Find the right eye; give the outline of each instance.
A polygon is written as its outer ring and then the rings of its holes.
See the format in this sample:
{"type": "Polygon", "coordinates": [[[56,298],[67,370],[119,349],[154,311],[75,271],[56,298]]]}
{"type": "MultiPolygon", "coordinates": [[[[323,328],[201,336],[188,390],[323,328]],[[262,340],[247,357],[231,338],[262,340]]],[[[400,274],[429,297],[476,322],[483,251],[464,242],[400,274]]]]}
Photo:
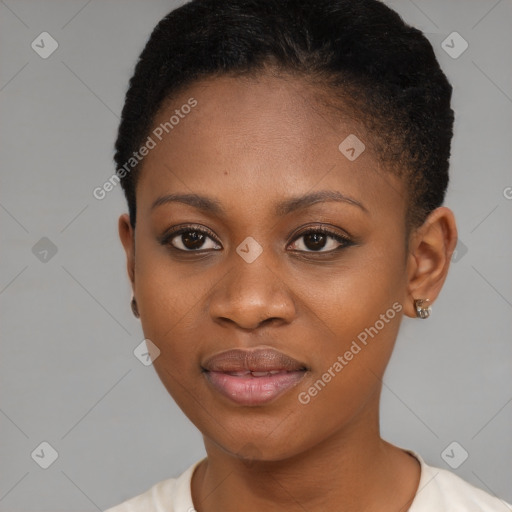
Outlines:
{"type": "Polygon", "coordinates": [[[173,246],[174,249],[185,252],[192,252],[216,250],[223,249],[209,230],[204,229],[193,226],[185,226],[167,233],[163,239],[161,244],[173,246]]]}

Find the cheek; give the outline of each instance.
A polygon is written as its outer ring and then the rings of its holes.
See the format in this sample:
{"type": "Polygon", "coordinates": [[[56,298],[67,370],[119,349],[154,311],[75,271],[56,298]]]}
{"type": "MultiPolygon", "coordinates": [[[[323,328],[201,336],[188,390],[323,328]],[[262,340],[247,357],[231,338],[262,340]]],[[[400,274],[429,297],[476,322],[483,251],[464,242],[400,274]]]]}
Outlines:
{"type": "Polygon", "coordinates": [[[357,417],[377,411],[382,379],[393,350],[401,319],[402,304],[397,298],[400,294],[390,292],[390,282],[382,280],[379,285],[366,275],[367,285],[362,289],[360,280],[346,280],[343,291],[330,296],[336,307],[329,317],[319,308],[317,317],[322,318],[325,334],[317,338],[318,350],[310,351],[312,372],[294,395],[299,426],[300,444],[313,446],[321,438],[327,438],[342,426],[352,424],[357,417]]]}
{"type": "Polygon", "coordinates": [[[154,368],[163,384],[178,405],[194,423],[200,421],[201,415],[196,411],[198,398],[202,391],[198,386],[202,379],[198,356],[199,337],[204,336],[204,330],[198,323],[198,319],[201,315],[202,299],[212,284],[191,275],[179,266],[169,264],[169,259],[150,251],[140,250],[138,256],[136,276],[138,280],[136,291],[140,307],[141,323],[145,338],[150,339],[159,348],[160,353],[153,363],[154,368]]]}
{"type": "MultiPolygon", "coordinates": [[[[395,318],[397,306],[393,310],[393,304],[403,302],[406,286],[405,248],[396,241],[390,245],[374,243],[367,247],[356,248],[345,261],[343,267],[333,268],[327,280],[316,280],[316,289],[307,278],[302,281],[302,295],[304,303],[313,310],[318,321],[319,328],[324,328],[327,344],[335,350],[343,350],[344,346],[366,329],[374,325],[384,314],[386,320],[390,317],[395,318]]],[[[397,323],[396,319],[389,323],[385,322],[385,327],[380,334],[393,340],[396,334],[389,326],[397,323]]]]}
{"type": "Polygon", "coordinates": [[[378,388],[392,352],[399,328],[402,315],[405,278],[404,250],[395,244],[395,249],[377,248],[361,253],[356,262],[332,275],[329,285],[321,288],[314,295],[310,292],[306,300],[311,311],[310,320],[317,325],[317,345],[321,350],[311,352],[312,375],[297,394],[298,402],[304,406],[308,414],[323,418],[326,426],[342,423],[353,415],[357,410],[378,388]],[[331,410],[328,404],[340,407],[331,410]]]}
{"type": "Polygon", "coordinates": [[[196,345],[194,338],[201,334],[196,324],[202,305],[202,301],[215,281],[207,278],[203,279],[184,265],[173,264],[165,249],[141,236],[136,247],[135,282],[137,299],[141,316],[141,322],[145,337],[151,339],[160,349],[159,363],[168,362],[171,369],[196,360],[192,356],[196,345]]]}

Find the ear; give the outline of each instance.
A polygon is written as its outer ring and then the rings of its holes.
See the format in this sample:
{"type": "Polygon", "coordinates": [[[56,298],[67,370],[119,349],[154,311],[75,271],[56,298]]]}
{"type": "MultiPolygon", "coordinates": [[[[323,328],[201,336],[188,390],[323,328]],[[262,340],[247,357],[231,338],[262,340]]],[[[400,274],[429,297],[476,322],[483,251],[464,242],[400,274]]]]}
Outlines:
{"type": "Polygon", "coordinates": [[[134,291],[135,281],[135,237],[134,228],[132,228],[128,214],[124,214],[120,216],[118,223],[118,228],[120,239],[125,251],[127,260],[127,270],[129,278],[132,284],[132,288],[134,291]]]}
{"type": "Polygon", "coordinates": [[[452,211],[444,206],[435,210],[428,216],[423,225],[416,229],[409,239],[409,252],[407,264],[407,274],[408,278],[407,299],[403,312],[410,317],[416,317],[416,311],[414,305],[414,299],[429,299],[432,304],[439,294],[447,275],[452,255],[455,249],[457,241],[457,230],[454,216],[452,211]]]}

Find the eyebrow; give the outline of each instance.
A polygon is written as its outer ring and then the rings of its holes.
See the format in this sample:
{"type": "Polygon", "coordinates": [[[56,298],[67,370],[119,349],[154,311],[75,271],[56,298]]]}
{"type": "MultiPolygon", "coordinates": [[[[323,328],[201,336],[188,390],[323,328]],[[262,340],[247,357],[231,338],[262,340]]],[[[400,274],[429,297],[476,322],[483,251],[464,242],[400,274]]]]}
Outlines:
{"type": "MultiPolygon", "coordinates": [[[[366,213],[369,213],[363,204],[351,197],[332,190],[323,190],[299,196],[292,197],[278,203],[275,208],[275,214],[278,216],[283,216],[291,213],[299,209],[304,209],[320,202],[341,202],[358,207],[366,213]]],[[[220,202],[215,199],[206,196],[190,193],[192,194],[169,194],[158,198],[152,203],[151,211],[161,205],[177,202],[183,203],[208,213],[214,214],[220,216],[225,215],[226,213],[220,202]]]]}

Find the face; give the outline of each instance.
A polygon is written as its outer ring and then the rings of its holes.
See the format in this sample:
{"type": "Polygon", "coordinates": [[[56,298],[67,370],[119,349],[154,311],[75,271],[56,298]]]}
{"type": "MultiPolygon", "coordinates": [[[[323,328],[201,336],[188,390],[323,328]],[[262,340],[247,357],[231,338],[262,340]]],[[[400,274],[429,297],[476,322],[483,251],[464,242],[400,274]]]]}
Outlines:
{"type": "Polygon", "coordinates": [[[366,137],[353,119],[323,107],[314,88],[296,78],[260,77],[256,80],[225,77],[195,83],[162,110],[155,121],[155,129],[180,111],[179,120],[145,157],[136,193],[137,215],[135,232],[121,219],[121,232],[145,336],[161,350],[153,365],[173,398],[209,441],[226,453],[246,455],[254,451],[260,459],[277,460],[296,455],[334,436],[374,428],[381,380],[396,338],[407,294],[406,245],[404,187],[399,180],[381,169],[378,156],[371,153],[370,143],[354,161],[350,145],[343,154],[338,145],[353,133],[364,143],[366,137]],[[196,197],[196,201],[172,198],[170,194],[196,197]],[[192,99],[198,102],[193,108],[180,109],[192,99]]]}

